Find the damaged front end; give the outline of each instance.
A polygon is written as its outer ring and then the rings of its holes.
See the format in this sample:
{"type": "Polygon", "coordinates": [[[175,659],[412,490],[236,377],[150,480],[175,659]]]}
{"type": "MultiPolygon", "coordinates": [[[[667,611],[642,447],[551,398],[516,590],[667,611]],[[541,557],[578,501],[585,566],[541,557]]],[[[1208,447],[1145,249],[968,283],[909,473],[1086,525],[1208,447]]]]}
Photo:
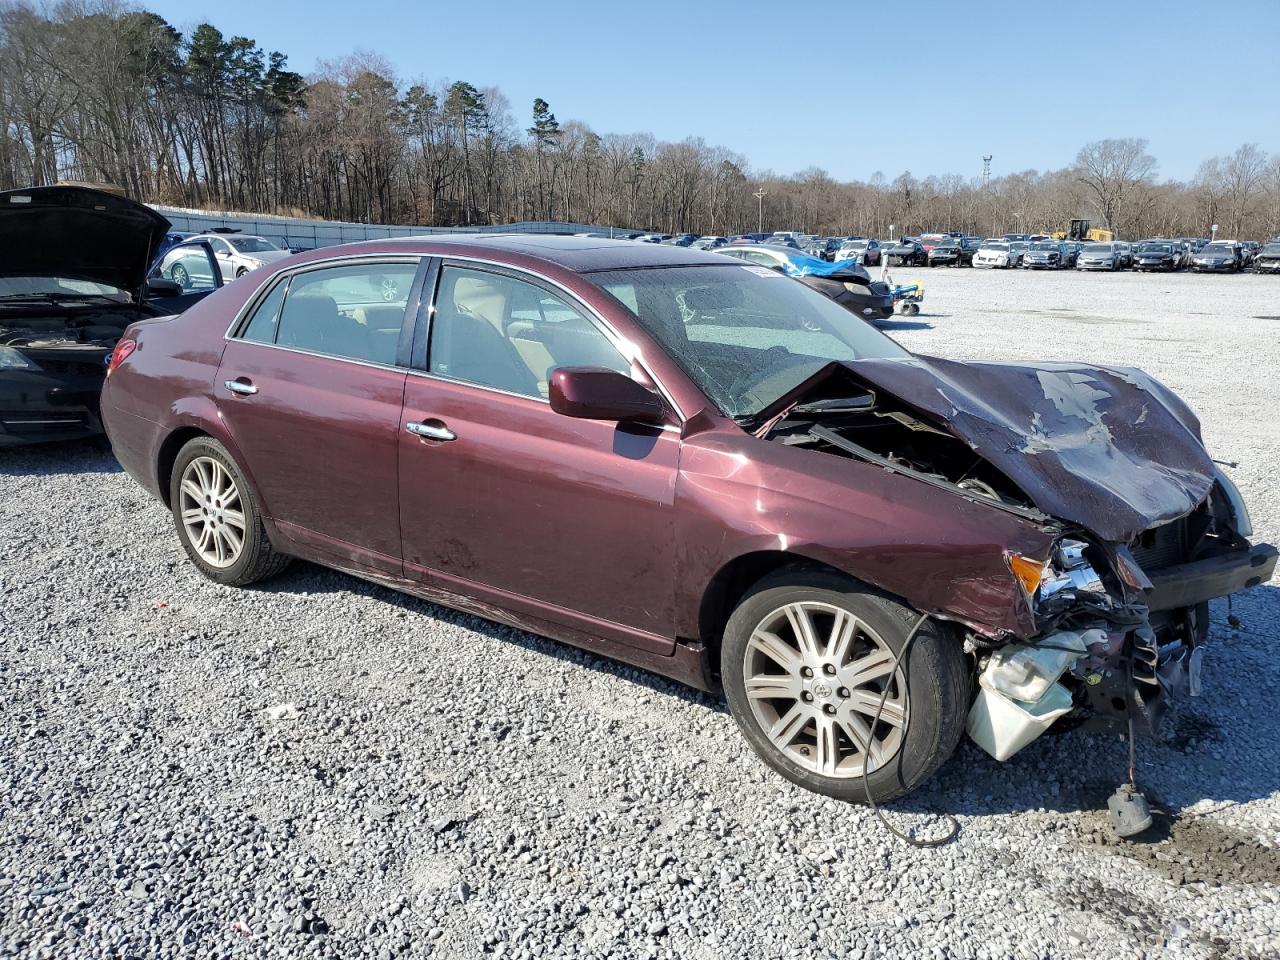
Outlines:
{"type": "Polygon", "coordinates": [[[1209,601],[1269,580],[1278,554],[1271,545],[1251,545],[1249,517],[1238,491],[1205,453],[1196,420],[1174,395],[1139,372],[1060,365],[967,364],[918,358],[834,365],[792,392],[758,423],[758,437],[855,458],[1042,523],[1057,532],[1046,556],[1005,552],[1010,574],[1024,596],[1033,629],[1024,636],[970,629],[966,648],[975,656],[979,684],[967,725],[971,737],[999,761],[1007,759],[1053,725],[1155,732],[1171,699],[1198,694],[1209,601]]]}

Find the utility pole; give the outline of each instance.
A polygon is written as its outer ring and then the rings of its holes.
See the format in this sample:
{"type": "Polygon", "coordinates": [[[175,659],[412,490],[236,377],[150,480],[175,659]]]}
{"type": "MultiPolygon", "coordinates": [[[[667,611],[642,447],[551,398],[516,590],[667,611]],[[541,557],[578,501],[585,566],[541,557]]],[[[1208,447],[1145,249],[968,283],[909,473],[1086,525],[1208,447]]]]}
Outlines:
{"type": "Polygon", "coordinates": [[[767,191],[762,188],[752,194],[758,199],[758,232],[763,233],[762,222],[762,210],[763,198],[767,195],[767,191]]]}

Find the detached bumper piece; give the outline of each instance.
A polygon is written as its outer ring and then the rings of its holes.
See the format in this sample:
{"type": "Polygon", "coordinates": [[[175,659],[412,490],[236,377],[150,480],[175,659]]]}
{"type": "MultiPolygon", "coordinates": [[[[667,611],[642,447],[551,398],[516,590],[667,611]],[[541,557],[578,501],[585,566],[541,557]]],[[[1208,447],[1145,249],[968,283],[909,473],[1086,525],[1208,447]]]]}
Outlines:
{"type": "Polygon", "coordinates": [[[1280,551],[1270,544],[1257,544],[1247,551],[1223,555],[1165,568],[1149,575],[1153,587],[1145,599],[1150,611],[1161,611],[1192,606],[1216,598],[1256,586],[1269,580],[1275,569],[1280,551]]]}

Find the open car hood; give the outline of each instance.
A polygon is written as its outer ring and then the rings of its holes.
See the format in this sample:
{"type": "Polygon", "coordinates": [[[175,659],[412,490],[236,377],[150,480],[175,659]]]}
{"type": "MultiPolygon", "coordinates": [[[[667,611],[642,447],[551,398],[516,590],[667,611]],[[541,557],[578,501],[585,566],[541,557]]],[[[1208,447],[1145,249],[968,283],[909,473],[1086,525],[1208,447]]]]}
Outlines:
{"type": "Polygon", "coordinates": [[[101,283],[137,294],[142,288],[150,262],[170,227],[169,221],[155,211],[134,201],[90,188],[75,186],[48,186],[2,192],[0,200],[0,276],[65,277],[101,283]]]}
{"type": "Polygon", "coordinates": [[[868,385],[929,416],[1007,476],[1042,513],[1082,526],[1104,541],[1127,543],[1142,531],[1188,514],[1206,497],[1214,480],[1214,467],[1201,439],[1198,420],[1176,395],[1141,370],[1058,363],[1031,365],[989,362],[963,362],[920,356],[897,359],[871,359],[829,365],[763,412],[762,419],[805,399],[819,384],[843,369],[868,385]]]}

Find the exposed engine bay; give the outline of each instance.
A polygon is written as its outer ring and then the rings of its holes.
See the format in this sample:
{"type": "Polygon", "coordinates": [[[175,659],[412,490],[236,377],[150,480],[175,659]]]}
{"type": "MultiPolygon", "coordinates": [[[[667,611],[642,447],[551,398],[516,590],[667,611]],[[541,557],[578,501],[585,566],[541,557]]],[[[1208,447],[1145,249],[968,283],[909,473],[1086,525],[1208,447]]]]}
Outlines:
{"type": "MultiPolygon", "coordinates": [[[[817,378],[755,432],[763,439],[859,460],[1041,523],[1055,535],[1048,557],[1005,556],[1032,614],[1036,632],[1028,638],[966,630],[966,650],[973,656],[977,691],[968,720],[969,735],[997,760],[1006,760],[1050,727],[1158,733],[1169,701],[1199,693],[1203,644],[1208,634],[1208,600],[1267,580],[1277,561],[1273,546],[1251,546],[1248,513],[1232,482],[1208,460],[1195,434],[1200,457],[1209,465],[1203,484],[1189,465],[1177,478],[1176,497],[1208,487],[1180,516],[1160,516],[1176,498],[1140,504],[1149,514],[1147,526],[1130,533],[1131,503],[1097,515],[1097,526],[1120,536],[1109,539],[1081,521],[1089,501],[1072,500],[1070,518],[1052,510],[1070,484],[1117,487],[1101,471],[1102,451],[1127,471],[1135,462],[1106,408],[1089,408],[1068,392],[1054,393],[1064,381],[1049,379],[1041,398],[1018,399],[1030,423],[1025,438],[1039,431],[1042,449],[1054,451],[1056,467],[1083,463],[1086,468],[1059,480],[1047,462],[1036,463],[1038,448],[1021,442],[1009,409],[991,409],[1002,385],[970,403],[934,386],[923,395],[945,397],[957,414],[954,420],[910,402],[861,374],[858,363],[817,378]],[[1050,410],[1034,408],[1038,399],[1067,414],[1061,425],[1049,422],[1050,410]],[[1039,482],[1016,482],[996,461],[1039,482]],[[982,428],[966,431],[960,414],[983,421],[982,428]],[[990,448],[985,441],[996,425],[1004,436],[990,448]]],[[[1168,440],[1169,458],[1193,464],[1198,451],[1187,449],[1188,429],[1168,440]]],[[[1138,431],[1158,397],[1136,406],[1138,431]]],[[[1102,399],[1092,380],[1077,376],[1075,382],[1102,399]]]]}
{"type": "Polygon", "coordinates": [[[64,303],[39,307],[6,307],[0,314],[0,346],[44,349],[65,346],[96,346],[109,349],[118,341],[126,326],[139,318],[139,309],[131,304],[107,306],[99,299],[87,304],[79,305],[64,303]]]}

